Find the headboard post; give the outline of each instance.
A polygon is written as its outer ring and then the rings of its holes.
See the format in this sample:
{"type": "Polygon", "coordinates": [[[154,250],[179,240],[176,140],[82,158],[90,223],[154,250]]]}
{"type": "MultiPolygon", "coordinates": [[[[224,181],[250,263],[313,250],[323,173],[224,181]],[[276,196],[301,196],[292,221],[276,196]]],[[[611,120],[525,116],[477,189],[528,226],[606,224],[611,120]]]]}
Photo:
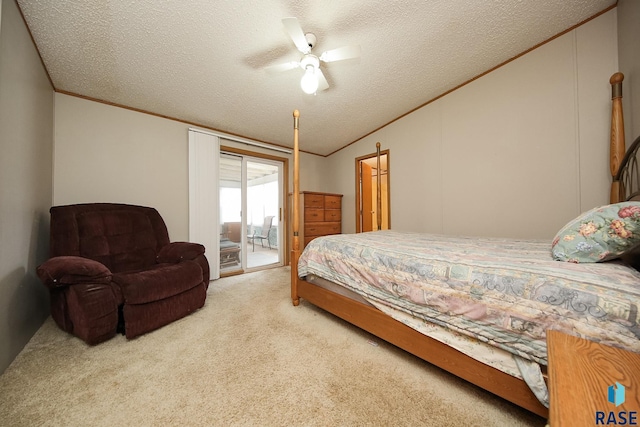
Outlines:
{"type": "Polygon", "coordinates": [[[612,177],[612,182],[610,194],[610,203],[616,203],[624,200],[624,187],[622,183],[616,179],[616,177],[626,151],[625,146],[624,123],[622,105],[622,83],[624,76],[622,73],[618,72],[611,76],[610,81],[612,88],[612,108],[610,138],[610,170],[612,177]]]}

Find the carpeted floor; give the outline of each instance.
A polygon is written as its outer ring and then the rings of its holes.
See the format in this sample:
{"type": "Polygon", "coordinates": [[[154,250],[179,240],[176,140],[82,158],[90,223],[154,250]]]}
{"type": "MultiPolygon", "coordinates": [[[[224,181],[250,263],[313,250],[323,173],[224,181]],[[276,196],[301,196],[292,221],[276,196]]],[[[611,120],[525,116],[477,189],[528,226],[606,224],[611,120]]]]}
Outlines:
{"type": "Polygon", "coordinates": [[[291,305],[289,293],[289,268],[284,267],[217,280],[211,283],[205,307],[194,314],[154,332],[130,341],[120,336],[92,348],[59,329],[49,318],[0,379],[0,426],[227,426],[231,425],[288,426],[545,426],[545,420],[491,395],[357,329],[303,301],[298,308],[291,305]]]}

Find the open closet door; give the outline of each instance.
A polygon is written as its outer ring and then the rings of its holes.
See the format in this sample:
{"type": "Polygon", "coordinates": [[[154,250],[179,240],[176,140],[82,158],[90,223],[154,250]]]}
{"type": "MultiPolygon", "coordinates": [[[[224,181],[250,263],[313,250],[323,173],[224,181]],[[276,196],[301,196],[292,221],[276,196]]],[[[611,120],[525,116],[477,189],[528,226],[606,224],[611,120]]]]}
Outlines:
{"type": "Polygon", "coordinates": [[[219,137],[193,129],[189,129],[189,241],[199,243],[205,246],[210,268],[211,280],[218,279],[220,275],[219,259],[220,235],[218,197],[219,191],[219,163],[220,149],[219,137]]]}

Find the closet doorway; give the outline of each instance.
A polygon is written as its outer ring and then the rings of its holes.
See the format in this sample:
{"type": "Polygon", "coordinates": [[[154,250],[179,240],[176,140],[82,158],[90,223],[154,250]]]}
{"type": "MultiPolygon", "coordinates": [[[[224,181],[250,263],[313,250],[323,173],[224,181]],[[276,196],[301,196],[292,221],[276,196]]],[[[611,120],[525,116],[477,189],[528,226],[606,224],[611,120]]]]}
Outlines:
{"type": "Polygon", "coordinates": [[[282,216],[283,209],[284,171],[286,159],[221,146],[220,151],[219,184],[220,228],[220,270],[221,276],[236,274],[283,265],[284,220],[282,216]]]}
{"type": "Polygon", "coordinates": [[[378,165],[377,153],[370,154],[356,158],[356,233],[378,230],[390,229],[390,203],[389,168],[389,150],[384,150],[380,152],[380,160],[378,165]]]}

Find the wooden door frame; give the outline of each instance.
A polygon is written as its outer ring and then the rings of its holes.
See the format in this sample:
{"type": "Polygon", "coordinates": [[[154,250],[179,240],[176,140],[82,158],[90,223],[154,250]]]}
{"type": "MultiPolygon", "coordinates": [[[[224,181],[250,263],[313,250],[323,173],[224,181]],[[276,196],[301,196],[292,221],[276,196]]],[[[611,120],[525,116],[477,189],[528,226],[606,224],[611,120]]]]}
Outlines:
{"type": "MultiPolygon", "coordinates": [[[[356,233],[362,232],[360,224],[361,200],[360,181],[361,177],[360,168],[360,161],[377,157],[377,153],[373,153],[366,155],[360,156],[355,159],[355,175],[356,197],[355,205],[356,223],[356,233]]],[[[387,208],[388,228],[391,229],[391,220],[390,175],[390,154],[389,149],[380,151],[380,156],[387,155],[387,196],[386,198],[387,208]]]]}
{"type": "Polygon", "coordinates": [[[359,212],[358,223],[361,232],[369,231],[373,231],[373,219],[372,217],[374,201],[372,195],[373,186],[372,179],[362,179],[363,176],[373,177],[373,167],[363,160],[359,162],[361,176],[359,187],[361,191],[360,197],[357,199],[361,203],[359,212]],[[366,215],[365,212],[371,212],[366,215]]]}

